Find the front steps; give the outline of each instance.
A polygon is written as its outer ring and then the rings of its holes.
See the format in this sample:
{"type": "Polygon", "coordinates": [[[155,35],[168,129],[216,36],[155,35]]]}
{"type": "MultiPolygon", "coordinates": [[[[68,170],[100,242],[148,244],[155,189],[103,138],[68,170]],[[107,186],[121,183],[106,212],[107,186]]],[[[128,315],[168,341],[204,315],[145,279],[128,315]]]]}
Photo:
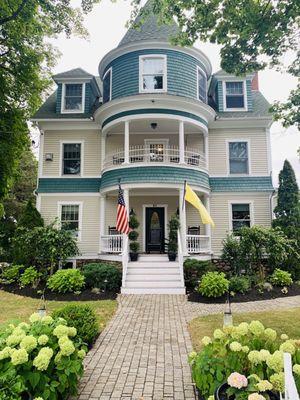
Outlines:
{"type": "Polygon", "coordinates": [[[125,287],[121,287],[121,294],[185,294],[185,288],[181,281],[179,262],[169,262],[167,255],[153,254],[151,255],[140,255],[138,262],[129,262],[127,272],[125,283],[125,287]]]}

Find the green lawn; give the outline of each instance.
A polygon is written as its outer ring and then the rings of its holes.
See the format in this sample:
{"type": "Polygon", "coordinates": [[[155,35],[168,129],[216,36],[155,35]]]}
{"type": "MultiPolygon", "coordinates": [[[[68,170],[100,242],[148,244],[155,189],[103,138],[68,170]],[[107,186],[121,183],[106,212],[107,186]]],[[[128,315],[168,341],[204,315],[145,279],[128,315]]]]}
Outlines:
{"type": "MultiPolygon", "coordinates": [[[[26,321],[33,312],[36,312],[41,303],[39,299],[34,299],[17,295],[0,290],[0,325],[13,321],[26,321]]],[[[46,308],[49,314],[56,309],[68,304],[85,304],[91,306],[94,310],[97,316],[99,322],[100,332],[106,326],[107,322],[111,319],[115,312],[117,307],[117,302],[113,300],[101,300],[97,301],[74,302],[52,301],[46,301],[46,308]]]]}
{"type": "MultiPolygon", "coordinates": [[[[234,324],[237,324],[241,322],[249,322],[252,320],[259,320],[267,327],[275,329],[279,334],[286,333],[292,338],[300,339],[300,308],[290,308],[292,309],[272,310],[264,312],[257,312],[233,314],[234,324]]],[[[199,352],[201,346],[201,339],[205,336],[211,336],[215,329],[223,326],[223,314],[216,314],[208,316],[199,317],[191,321],[189,325],[189,329],[194,349],[199,352]]]]}

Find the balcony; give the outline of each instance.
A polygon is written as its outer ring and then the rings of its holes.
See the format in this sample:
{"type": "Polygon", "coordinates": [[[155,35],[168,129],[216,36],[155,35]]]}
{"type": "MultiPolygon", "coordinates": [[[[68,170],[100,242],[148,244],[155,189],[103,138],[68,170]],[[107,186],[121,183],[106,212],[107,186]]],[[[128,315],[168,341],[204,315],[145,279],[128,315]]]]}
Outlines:
{"type": "Polygon", "coordinates": [[[179,147],[175,146],[169,146],[159,145],[153,146],[138,145],[134,146],[129,146],[128,156],[126,157],[125,151],[123,149],[112,152],[106,156],[103,166],[104,170],[117,167],[123,164],[127,165],[130,164],[165,164],[169,165],[178,164],[183,164],[202,169],[207,169],[207,162],[205,154],[196,149],[185,148],[182,153],[179,147]]]}

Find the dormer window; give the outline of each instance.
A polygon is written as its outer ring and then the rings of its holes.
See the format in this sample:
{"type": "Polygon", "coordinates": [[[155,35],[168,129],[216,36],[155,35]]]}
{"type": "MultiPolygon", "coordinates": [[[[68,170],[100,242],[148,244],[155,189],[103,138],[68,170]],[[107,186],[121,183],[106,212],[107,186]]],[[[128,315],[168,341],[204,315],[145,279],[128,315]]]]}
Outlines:
{"type": "Polygon", "coordinates": [[[112,96],[112,68],[109,68],[104,75],[103,80],[103,103],[105,103],[111,100],[112,96]]]}
{"type": "Polygon", "coordinates": [[[62,102],[62,113],[83,113],[84,111],[84,99],[85,85],[82,83],[64,83],[63,85],[62,102]]]}
{"type": "Polygon", "coordinates": [[[162,55],[148,55],[146,56],[140,56],[140,92],[148,93],[163,92],[167,91],[167,65],[166,56],[162,55]]]}
{"type": "Polygon", "coordinates": [[[201,102],[207,103],[207,79],[206,75],[202,69],[198,67],[197,68],[197,91],[198,95],[197,96],[198,100],[203,101],[201,102]]]}
{"type": "Polygon", "coordinates": [[[227,110],[246,110],[245,91],[246,93],[245,86],[245,82],[243,81],[234,81],[230,82],[226,81],[225,84],[225,105],[227,110]]]}

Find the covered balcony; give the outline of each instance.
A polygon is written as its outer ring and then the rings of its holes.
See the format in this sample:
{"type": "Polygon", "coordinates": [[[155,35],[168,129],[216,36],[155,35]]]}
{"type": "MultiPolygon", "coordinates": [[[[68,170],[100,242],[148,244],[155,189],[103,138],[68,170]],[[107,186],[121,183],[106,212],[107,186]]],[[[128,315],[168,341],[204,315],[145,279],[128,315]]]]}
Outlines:
{"type": "Polygon", "coordinates": [[[142,116],[138,119],[117,122],[102,132],[102,170],[105,171],[122,167],[127,167],[132,165],[141,166],[149,165],[156,166],[162,165],[179,166],[207,171],[208,167],[208,138],[207,133],[203,127],[189,121],[185,121],[179,118],[171,118],[163,117],[146,118],[142,116]]]}

